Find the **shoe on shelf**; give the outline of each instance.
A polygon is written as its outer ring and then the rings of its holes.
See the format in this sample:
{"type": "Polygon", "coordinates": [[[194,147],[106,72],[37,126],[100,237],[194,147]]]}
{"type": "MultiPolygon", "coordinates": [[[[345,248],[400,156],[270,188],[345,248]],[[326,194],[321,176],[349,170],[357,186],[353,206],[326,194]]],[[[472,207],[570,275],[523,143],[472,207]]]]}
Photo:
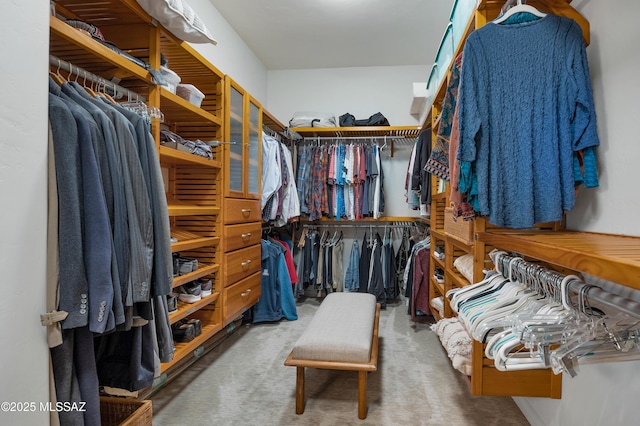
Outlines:
{"type": "Polygon", "coordinates": [[[178,239],[172,236],[170,238],[170,242],[173,243],[177,243],[178,241],[178,239]]]}
{"type": "Polygon", "coordinates": [[[177,310],[178,293],[171,293],[170,294],[165,297],[167,297],[168,313],[171,314],[176,312],[177,310]]]}
{"type": "Polygon", "coordinates": [[[194,325],[180,321],[172,325],[172,332],[173,338],[175,342],[187,342],[191,341],[196,337],[194,325]]]}
{"type": "Polygon", "coordinates": [[[434,254],[438,259],[443,260],[444,260],[445,256],[444,249],[443,247],[437,246],[434,250],[434,254]]]}
{"type": "Polygon", "coordinates": [[[178,275],[184,275],[190,273],[198,269],[198,260],[196,259],[185,257],[179,255],[176,257],[178,264],[178,275]]]}
{"type": "Polygon", "coordinates": [[[195,336],[199,336],[202,332],[202,324],[200,320],[195,318],[191,318],[183,320],[185,323],[190,324],[194,327],[195,336]]]}
{"type": "Polygon", "coordinates": [[[191,282],[178,287],[179,300],[186,303],[195,303],[201,300],[202,297],[201,292],[201,288],[200,284],[195,281],[191,282]]]}
{"type": "Polygon", "coordinates": [[[212,280],[210,279],[204,278],[200,278],[198,281],[201,287],[201,296],[204,297],[210,296],[212,293],[212,280]]]}
{"type": "Polygon", "coordinates": [[[437,268],[434,272],[434,277],[438,283],[444,283],[444,273],[441,269],[437,268]]]}

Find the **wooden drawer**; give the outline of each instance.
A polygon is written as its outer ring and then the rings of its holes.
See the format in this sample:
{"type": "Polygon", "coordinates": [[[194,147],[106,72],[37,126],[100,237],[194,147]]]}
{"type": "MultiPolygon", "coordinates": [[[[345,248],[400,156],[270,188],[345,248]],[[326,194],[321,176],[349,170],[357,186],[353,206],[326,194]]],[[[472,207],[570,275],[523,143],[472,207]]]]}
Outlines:
{"type": "Polygon", "coordinates": [[[262,219],[261,214],[261,204],[260,200],[235,199],[231,198],[225,198],[224,207],[224,224],[234,223],[257,222],[261,222],[262,219]]]}
{"type": "Polygon", "coordinates": [[[223,227],[223,231],[224,251],[227,252],[240,249],[259,244],[261,240],[261,223],[252,223],[250,224],[228,225],[223,227]]]}
{"type": "Polygon", "coordinates": [[[254,246],[239,250],[224,254],[223,259],[223,263],[225,279],[224,285],[228,286],[252,274],[261,270],[261,245],[259,244],[254,246]]]}
{"type": "Polygon", "coordinates": [[[223,302],[224,324],[228,324],[252,306],[257,303],[260,296],[261,288],[261,273],[257,272],[249,277],[229,287],[223,288],[223,302]]]}

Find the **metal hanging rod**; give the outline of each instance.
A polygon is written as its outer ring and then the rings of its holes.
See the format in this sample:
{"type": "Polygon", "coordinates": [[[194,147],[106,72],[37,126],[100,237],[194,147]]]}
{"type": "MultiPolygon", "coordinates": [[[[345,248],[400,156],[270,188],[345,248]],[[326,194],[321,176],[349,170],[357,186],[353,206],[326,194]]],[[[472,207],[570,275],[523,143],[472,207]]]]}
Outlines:
{"type": "MultiPolygon", "coordinates": [[[[620,296],[602,289],[600,287],[586,283],[581,280],[573,280],[568,282],[567,289],[576,294],[583,294],[587,299],[595,301],[627,314],[636,318],[640,318],[640,303],[620,296]]],[[[507,254],[499,254],[499,257],[493,258],[494,263],[501,262],[505,269],[510,268],[510,261],[514,259],[519,259],[514,267],[525,271],[528,276],[535,278],[544,279],[545,275],[539,271],[551,271],[560,281],[567,276],[552,270],[524,260],[520,257],[507,254]]],[[[509,270],[502,269],[502,275],[509,279],[509,270]]]]}
{"type": "Polygon", "coordinates": [[[302,139],[303,142],[312,142],[328,140],[334,140],[332,141],[341,140],[363,140],[370,141],[374,140],[395,141],[408,139],[415,140],[415,137],[395,136],[342,136],[320,137],[313,137],[309,136],[302,139]]]}
{"type": "Polygon", "coordinates": [[[304,223],[302,227],[309,228],[323,227],[340,228],[368,227],[375,228],[402,228],[415,227],[420,226],[415,222],[382,222],[360,221],[354,221],[344,220],[343,223],[337,222],[304,223]]]}
{"type": "Polygon", "coordinates": [[[59,70],[63,70],[67,72],[71,75],[75,75],[83,80],[88,80],[101,86],[113,91],[113,98],[118,99],[125,97],[130,100],[139,100],[144,102],[146,100],[144,96],[118,85],[112,82],[94,74],[82,68],[61,59],[53,55],[49,55],[50,65],[55,67],[59,70]]]}

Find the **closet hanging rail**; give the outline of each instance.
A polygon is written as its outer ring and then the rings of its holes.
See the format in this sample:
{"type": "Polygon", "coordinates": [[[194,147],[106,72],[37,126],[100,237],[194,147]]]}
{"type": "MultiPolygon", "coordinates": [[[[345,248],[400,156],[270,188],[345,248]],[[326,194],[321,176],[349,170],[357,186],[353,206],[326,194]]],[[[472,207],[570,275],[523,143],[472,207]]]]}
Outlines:
{"type": "MultiPolygon", "coordinates": [[[[583,296],[589,300],[594,301],[636,318],[640,319],[640,303],[630,299],[625,298],[578,279],[567,280],[566,289],[575,294],[583,296]]],[[[519,260],[515,264],[517,269],[522,272],[521,275],[525,275],[533,279],[537,279],[543,282],[553,275],[548,272],[552,272],[555,279],[553,282],[547,281],[549,284],[558,286],[557,291],[561,290],[560,286],[562,281],[568,278],[567,276],[547,268],[543,268],[533,263],[528,262],[517,256],[512,256],[499,251],[493,259],[495,265],[508,265],[515,259],[519,260]]],[[[513,269],[509,266],[501,269],[501,274],[506,278],[513,276],[513,269]]]]}
{"type": "Polygon", "coordinates": [[[49,61],[51,66],[55,67],[59,70],[63,70],[71,75],[74,74],[83,80],[87,80],[92,82],[113,92],[113,98],[118,99],[125,97],[130,100],[139,100],[143,102],[146,100],[144,96],[116,84],[92,73],[82,68],[72,64],[53,55],[49,55],[49,61]]]}

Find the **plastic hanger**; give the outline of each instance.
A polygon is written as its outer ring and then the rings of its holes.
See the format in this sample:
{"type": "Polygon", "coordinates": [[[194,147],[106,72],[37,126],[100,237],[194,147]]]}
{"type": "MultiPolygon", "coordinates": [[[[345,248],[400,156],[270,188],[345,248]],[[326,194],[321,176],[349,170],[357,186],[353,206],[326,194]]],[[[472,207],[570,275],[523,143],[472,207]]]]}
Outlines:
{"type": "Polygon", "coordinates": [[[503,14],[491,22],[496,24],[500,24],[506,21],[511,17],[519,13],[528,13],[533,15],[539,18],[543,18],[547,15],[532,6],[525,4],[520,0],[518,0],[517,4],[509,9],[503,14]]]}
{"type": "Polygon", "coordinates": [[[59,58],[58,60],[58,66],[55,73],[51,71],[49,72],[50,76],[58,85],[62,85],[68,81],[61,75],[60,71],[61,63],[59,58]]]}

